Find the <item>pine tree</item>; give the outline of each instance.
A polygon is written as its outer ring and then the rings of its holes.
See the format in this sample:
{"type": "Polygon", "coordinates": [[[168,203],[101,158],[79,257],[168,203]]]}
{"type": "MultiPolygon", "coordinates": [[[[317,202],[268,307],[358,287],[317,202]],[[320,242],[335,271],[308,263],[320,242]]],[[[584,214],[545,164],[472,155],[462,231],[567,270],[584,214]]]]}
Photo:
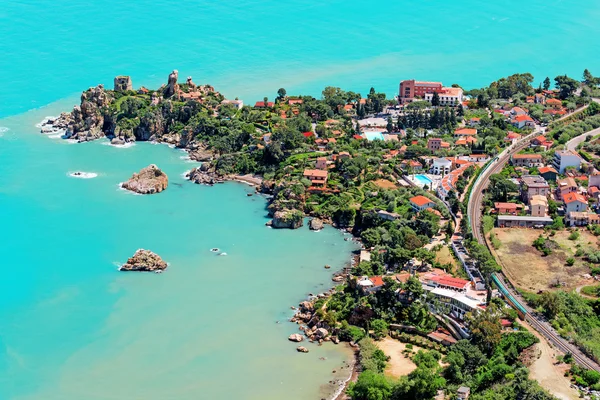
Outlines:
{"type": "Polygon", "coordinates": [[[551,83],[550,78],[548,77],[546,77],[543,83],[543,89],[545,90],[549,90],[551,83]]]}

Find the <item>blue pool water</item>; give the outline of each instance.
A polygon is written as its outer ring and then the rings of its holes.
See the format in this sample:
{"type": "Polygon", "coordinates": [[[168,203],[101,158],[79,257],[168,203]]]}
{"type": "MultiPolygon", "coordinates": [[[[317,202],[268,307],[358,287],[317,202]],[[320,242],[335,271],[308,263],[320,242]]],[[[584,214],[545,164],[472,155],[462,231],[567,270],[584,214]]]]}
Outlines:
{"type": "Polygon", "coordinates": [[[427,185],[431,185],[432,181],[433,182],[430,178],[423,174],[418,174],[414,177],[418,184],[422,186],[427,185]]]}
{"type": "Polygon", "coordinates": [[[384,140],[384,137],[382,132],[365,132],[364,134],[369,141],[378,140],[384,140]]]}

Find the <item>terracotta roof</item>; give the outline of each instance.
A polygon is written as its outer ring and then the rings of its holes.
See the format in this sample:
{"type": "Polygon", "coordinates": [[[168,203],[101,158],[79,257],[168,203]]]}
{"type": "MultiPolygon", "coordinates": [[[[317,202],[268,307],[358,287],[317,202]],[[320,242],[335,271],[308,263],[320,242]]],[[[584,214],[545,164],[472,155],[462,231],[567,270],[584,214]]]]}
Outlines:
{"type": "Polygon", "coordinates": [[[598,193],[599,191],[600,193],[600,189],[598,187],[594,186],[588,188],[588,193],[593,195],[594,194],[598,193]]]}
{"type": "Polygon", "coordinates": [[[562,102],[560,100],[556,99],[548,99],[546,102],[546,104],[553,105],[551,104],[562,105],[562,102]]]}
{"type": "Polygon", "coordinates": [[[568,193],[563,196],[563,200],[565,204],[569,204],[575,201],[578,201],[582,203],[587,204],[587,199],[586,201],[585,197],[578,193],[568,193]]]}
{"type": "Polygon", "coordinates": [[[362,136],[358,135],[353,135],[353,138],[357,140],[361,140],[364,139],[362,136]]]}
{"type": "Polygon", "coordinates": [[[435,282],[441,285],[461,289],[465,288],[470,282],[470,281],[459,278],[448,276],[440,275],[442,276],[433,276],[428,279],[435,282]]]}
{"type": "Polygon", "coordinates": [[[549,172],[553,172],[557,174],[558,172],[552,167],[542,167],[538,169],[539,173],[542,174],[549,172]]]}
{"type": "Polygon", "coordinates": [[[419,195],[410,199],[410,202],[420,207],[421,207],[429,203],[434,203],[434,201],[424,196],[420,195],[419,195]]]}
{"type": "Polygon", "coordinates": [[[494,205],[496,209],[503,208],[501,209],[516,210],[517,208],[517,204],[513,203],[497,202],[493,204],[494,205]]]}
{"type": "Polygon", "coordinates": [[[309,169],[305,169],[303,174],[305,177],[314,178],[312,177],[321,178],[326,178],[327,176],[327,171],[319,170],[314,169],[314,170],[309,169]]]}
{"type": "Polygon", "coordinates": [[[515,154],[511,157],[514,159],[541,159],[543,155],[539,154],[515,154]]]}
{"type": "Polygon", "coordinates": [[[454,131],[454,134],[457,135],[462,135],[473,136],[477,134],[477,130],[476,129],[468,128],[462,128],[454,131]]]}
{"type": "Polygon", "coordinates": [[[303,132],[303,135],[307,138],[315,136],[313,132],[303,132]]]}
{"type": "Polygon", "coordinates": [[[373,284],[376,287],[381,286],[385,285],[384,284],[383,280],[381,276],[372,276],[374,277],[370,277],[369,279],[373,284]]]}
{"type": "Polygon", "coordinates": [[[533,121],[533,119],[528,115],[518,115],[513,119],[518,122],[525,121],[533,121]]]}

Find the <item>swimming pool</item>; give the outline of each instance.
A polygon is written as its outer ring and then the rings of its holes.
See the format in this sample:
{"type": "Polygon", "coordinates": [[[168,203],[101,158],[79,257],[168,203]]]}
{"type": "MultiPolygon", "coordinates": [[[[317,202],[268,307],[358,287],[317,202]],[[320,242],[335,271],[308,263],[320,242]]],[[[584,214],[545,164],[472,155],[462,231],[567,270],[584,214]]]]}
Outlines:
{"type": "Polygon", "coordinates": [[[433,182],[430,178],[425,175],[421,174],[417,174],[415,175],[414,176],[414,180],[418,185],[422,186],[427,185],[430,187],[433,182]]]}
{"type": "Polygon", "coordinates": [[[369,141],[378,140],[384,140],[384,137],[382,132],[364,132],[364,134],[369,141]]]}

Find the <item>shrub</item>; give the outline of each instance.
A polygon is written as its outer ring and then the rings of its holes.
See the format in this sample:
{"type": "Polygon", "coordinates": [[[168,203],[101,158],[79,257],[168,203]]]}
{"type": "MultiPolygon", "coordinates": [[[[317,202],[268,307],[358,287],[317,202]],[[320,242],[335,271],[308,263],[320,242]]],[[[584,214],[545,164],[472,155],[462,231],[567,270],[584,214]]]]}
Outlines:
{"type": "Polygon", "coordinates": [[[573,257],[569,257],[568,259],[567,257],[566,264],[568,266],[573,266],[575,262],[575,259],[573,257]]]}
{"type": "Polygon", "coordinates": [[[574,231],[569,235],[568,239],[571,240],[576,240],[580,237],[580,233],[578,231],[574,231]]]}

